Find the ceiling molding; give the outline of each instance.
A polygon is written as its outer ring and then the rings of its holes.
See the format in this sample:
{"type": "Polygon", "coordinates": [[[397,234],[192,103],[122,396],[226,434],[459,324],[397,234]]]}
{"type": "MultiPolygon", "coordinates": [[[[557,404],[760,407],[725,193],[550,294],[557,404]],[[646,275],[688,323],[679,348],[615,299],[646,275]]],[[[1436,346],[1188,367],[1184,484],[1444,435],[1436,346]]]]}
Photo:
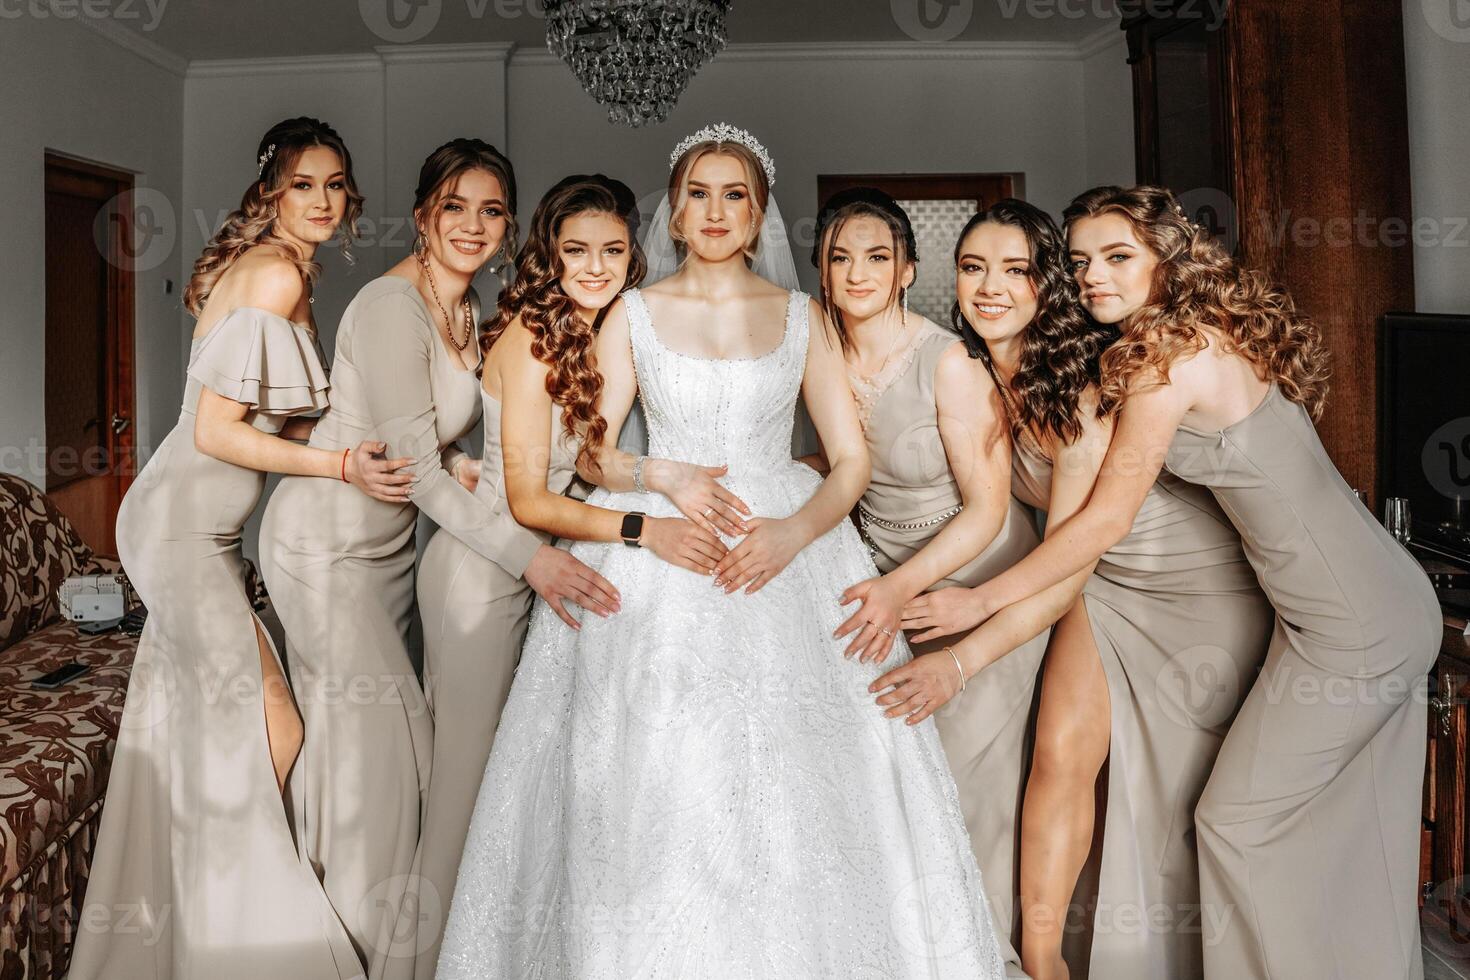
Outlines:
{"type": "MultiPolygon", "coordinates": [[[[886,60],[971,60],[984,61],[1007,60],[1047,60],[1070,61],[1081,60],[1084,56],[1080,45],[1062,42],[951,42],[937,43],[837,42],[773,43],[732,43],[714,57],[716,62],[750,62],[886,60]]],[[[522,48],[515,51],[510,61],[517,65],[541,65],[562,64],[561,59],[548,50],[522,48]]]]}
{"type": "MultiPolygon", "coordinates": [[[[506,62],[527,66],[561,64],[559,57],[542,47],[521,47],[512,42],[384,45],[366,53],[188,61],[132,30],[107,19],[77,18],[78,23],[151,63],[177,75],[202,78],[291,73],[332,73],[374,71],[386,64],[419,64],[475,61],[506,62]]],[[[1123,36],[1115,25],[1106,25],[1078,43],[1058,42],[857,42],[733,43],[715,57],[722,62],[864,61],[1009,61],[1075,61],[1090,57],[1106,49],[1123,36]]]]}
{"type": "Polygon", "coordinates": [[[71,19],[76,23],[150,63],[177,76],[184,76],[189,66],[188,59],[174,53],[151,40],[143,34],[123,26],[112,18],[79,16],[71,19]]]}
{"type": "Polygon", "coordinates": [[[384,60],[377,54],[353,54],[349,55],[319,55],[315,56],[204,60],[196,60],[189,64],[187,75],[191,78],[210,78],[252,75],[336,73],[378,71],[383,67],[384,60]]]}
{"type": "Polygon", "coordinates": [[[385,64],[461,63],[472,61],[503,62],[509,59],[516,46],[515,42],[488,42],[480,43],[384,45],[374,49],[385,64]]]}

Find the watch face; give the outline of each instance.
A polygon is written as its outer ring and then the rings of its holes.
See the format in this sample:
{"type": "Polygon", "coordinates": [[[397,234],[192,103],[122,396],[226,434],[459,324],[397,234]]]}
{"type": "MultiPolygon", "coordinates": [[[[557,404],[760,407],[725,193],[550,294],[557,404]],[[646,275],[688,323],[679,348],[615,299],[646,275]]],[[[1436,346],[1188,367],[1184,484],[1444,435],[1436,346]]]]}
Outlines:
{"type": "Polygon", "coordinates": [[[621,527],[621,537],[627,541],[635,541],[641,536],[644,516],[640,513],[628,513],[623,519],[621,527]]]}

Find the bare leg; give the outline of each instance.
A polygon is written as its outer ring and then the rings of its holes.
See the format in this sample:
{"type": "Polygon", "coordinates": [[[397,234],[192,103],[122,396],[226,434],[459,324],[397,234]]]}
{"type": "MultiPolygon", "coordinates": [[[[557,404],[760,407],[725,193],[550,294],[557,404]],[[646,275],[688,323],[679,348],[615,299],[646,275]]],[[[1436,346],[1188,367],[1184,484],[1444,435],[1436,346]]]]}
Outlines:
{"type": "Polygon", "coordinates": [[[1023,970],[1035,980],[1065,980],[1070,975],[1060,952],[1068,907],[1092,842],[1096,779],[1107,757],[1110,738],[1110,702],[1106,679],[1083,602],[1080,598],[1054,628],[1045,661],[1031,772],[1026,788],[1021,822],[1020,891],[1023,970]]]}
{"type": "Polygon", "coordinates": [[[286,780],[302,746],[304,734],[304,727],[286,679],[257,623],[255,627],[260,659],[264,708],[267,736],[279,789],[283,794],[286,780]]]}

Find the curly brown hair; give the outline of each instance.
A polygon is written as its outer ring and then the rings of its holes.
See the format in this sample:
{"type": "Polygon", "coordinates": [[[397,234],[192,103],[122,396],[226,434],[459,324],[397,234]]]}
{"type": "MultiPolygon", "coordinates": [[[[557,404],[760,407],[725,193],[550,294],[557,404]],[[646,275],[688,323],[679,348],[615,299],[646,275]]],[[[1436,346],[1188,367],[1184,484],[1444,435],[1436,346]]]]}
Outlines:
{"type": "Polygon", "coordinates": [[[1031,443],[1036,436],[1053,435],[1069,444],[1082,434],[1079,406],[1084,391],[1098,380],[1100,356],[1118,336],[1117,329],[1095,322],[1080,306],[1077,283],[1069,270],[1065,240],[1051,216],[1033,205],[1012,197],[998,201],[971,217],[955,244],[955,263],[959,263],[965,238],[981,224],[992,223],[1018,228],[1026,238],[1030,259],[1028,276],[1037,292],[1037,313],[1022,336],[1019,364],[1008,387],[997,377],[985,342],[965,319],[957,301],[951,311],[952,324],[974,356],[982,356],[1005,402],[1013,436],[1031,443]]]}
{"type": "Polygon", "coordinates": [[[1292,297],[1257,271],[1241,267],[1207,231],[1191,222],[1170,190],[1153,186],[1132,187],[1102,186],[1080,194],[1063,213],[1067,229],[1082,219],[1110,213],[1122,216],[1158,261],[1147,304],[1124,320],[1121,338],[1102,356],[1100,400],[1104,413],[1116,413],[1129,392],[1141,383],[1167,383],[1170,366],[1182,357],[1192,356],[1208,344],[1203,327],[1218,329],[1224,336],[1223,350],[1245,357],[1289,399],[1305,407],[1314,419],[1320,417],[1328,390],[1329,356],[1315,324],[1295,307],[1292,297]]]}
{"type": "Polygon", "coordinates": [[[278,122],[260,140],[256,159],[268,158],[258,177],[249,184],[239,208],[229,215],[196,262],[184,295],[185,309],[198,318],[218,281],[240,256],[257,245],[272,245],[293,261],[305,282],[314,283],[320,274],[320,265],[303,257],[293,244],[275,234],[276,201],[286,194],[302,152],[318,146],[333,150],[341,158],[348,204],[340,229],[344,258],[353,262],[350,247],[365,202],[355,183],[351,156],[339,134],[328,124],[309,117],[299,117],[278,122]]]}
{"type": "Polygon", "coordinates": [[[626,222],[631,258],[627,276],[619,292],[639,285],[647,270],[646,259],[636,237],[640,220],[636,199],[626,184],[601,174],[568,176],[549,190],[536,207],[525,244],[520,248],[514,281],[499,297],[496,316],[482,325],[479,341],[483,353],[487,355],[495,342],[517,316],[532,335],[532,356],[549,367],[545,387],[555,403],[563,406],[561,420],[564,427],[582,438],[576,461],[595,469],[597,453],[606,438],[607,422],[596,410],[604,379],[597,369],[594,346],[597,331],[611,306],[603,308],[590,325],[577,314],[577,307],[559,283],[564,270],[557,246],[557,237],[566,219],[585,213],[609,214],[626,222]]]}

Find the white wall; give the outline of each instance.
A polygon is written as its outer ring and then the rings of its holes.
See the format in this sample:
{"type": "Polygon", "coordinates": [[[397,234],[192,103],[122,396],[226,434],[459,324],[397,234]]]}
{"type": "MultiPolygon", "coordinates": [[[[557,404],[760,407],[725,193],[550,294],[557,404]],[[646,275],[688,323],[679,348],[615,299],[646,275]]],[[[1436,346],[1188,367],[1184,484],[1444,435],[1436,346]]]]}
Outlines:
{"type": "Polygon", "coordinates": [[[1109,184],[1129,186],[1136,182],[1133,115],[1133,90],[1131,69],[1127,62],[1127,46],[1125,34],[1119,29],[1104,37],[1104,43],[1088,49],[1083,64],[1085,131],[1084,143],[1087,150],[1087,187],[1109,184]]]}
{"type": "MultiPolygon", "coordinates": [[[[0,451],[0,472],[19,474],[39,485],[44,483],[45,274],[44,251],[44,152],[54,151],[136,174],[136,187],[153,191],[145,200],[179,202],[182,164],[182,66],[170,72],[72,21],[26,16],[0,22],[0,195],[0,451]]],[[[177,415],[182,367],[178,246],[161,237],[142,255],[136,278],[136,432],[140,447],[161,438],[177,415]],[[176,279],[173,296],[163,292],[166,278],[176,279]]]]}
{"type": "MultiPolygon", "coordinates": [[[[183,200],[189,219],[183,249],[196,256],[226,213],[237,205],[256,173],[256,149],[263,133],[282,119],[304,115],[321,119],[335,128],[349,148],[358,189],[365,196],[363,238],[352,250],[355,261],[349,265],[336,245],[318,250],[322,271],[313,309],[323,347],[331,356],[337,323],[356,292],[407,254],[413,240],[411,213],[419,169],[428,153],[451,138],[472,136],[505,146],[505,64],[507,45],[463,45],[424,49],[390,48],[363,56],[195,63],[188,73],[184,106],[185,130],[183,200]]],[[[245,554],[255,557],[257,530],[264,508],[258,508],[245,530],[245,554]]]]}
{"type": "MultiPolygon", "coordinates": [[[[1074,48],[1044,45],[948,45],[925,49],[818,46],[753,46],[729,50],[695,78],[668,122],[639,130],[611,126],[563,63],[541,53],[517,54],[510,62],[509,144],[522,186],[522,209],[528,211],[545,190],[567,173],[600,171],[626,181],[640,197],[654,202],[667,184],[669,150],[678,140],[706,123],[723,120],[749,129],[768,146],[777,167],[775,194],[792,233],[800,273],[808,290],[816,285],[807,257],[817,207],[817,175],[825,173],[1023,172],[1027,198],[1056,214],[1090,180],[1082,63],[1074,48]]],[[[1131,161],[1131,109],[1126,131],[1098,131],[1100,160],[1110,160],[1125,146],[1131,161]]]]}
{"type": "Polygon", "coordinates": [[[256,149],[263,133],[282,119],[304,115],[320,119],[335,127],[351,152],[358,189],[366,197],[362,241],[353,246],[354,263],[348,264],[335,244],[318,252],[323,271],[313,308],[324,346],[330,355],[338,319],[356,292],[407,253],[412,243],[411,209],[419,168],[429,152],[453,137],[474,136],[503,147],[505,140],[505,59],[509,49],[503,45],[463,45],[424,49],[400,48],[359,56],[194,63],[188,74],[184,104],[184,209],[191,216],[183,244],[186,254],[197,255],[226,212],[236,207],[256,173],[256,149]]]}
{"type": "Polygon", "coordinates": [[[1411,182],[1415,224],[1414,247],[1416,306],[1420,312],[1470,314],[1470,166],[1470,20],[1462,16],[1457,23],[1450,12],[1465,5],[1457,0],[1404,0],[1404,19],[1411,182]]]}
{"type": "Polygon", "coordinates": [[[21,451],[44,443],[44,337],[42,152],[52,149],[139,173],[138,186],[157,190],[172,212],[173,247],[161,262],[138,274],[138,446],[145,457],[177,418],[190,321],[179,301],[194,258],[254,175],[256,144],[268,126],[290,115],[314,115],[335,125],[353,152],[359,185],[367,197],[367,237],[349,267],[335,248],[325,249],[316,313],[329,351],[339,314],[359,288],[404,254],[411,240],[408,219],[418,167],[426,153],[453,136],[478,135],[505,149],[517,164],[522,212],[527,217],[542,193],[567,172],[600,170],[623,179],[652,201],[662,192],[671,144],[704,123],[727,118],[765,139],[778,163],[777,197],[793,230],[799,266],[809,289],[814,285],[805,257],[816,207],[818,173],[1022,171],[1027,198],[1056,213],[1086,185],[1130,178],[1132,142],[1127,70],[1117,40],[1089,46],[1086,60],[1067,45],[817,46],[736,46],[698,75],[669,123],[641,130],[610,126],[562,63],[535,49],[509,56],[505,45],[404,46],[348,57],[211,62],[162,66],[75,24],[54,19],[6,20],[0,33],[0,173],[0,212],[8,216],[0,243],[0,336],[5,340],[0,372],[0,470],[25,473],[39,483],[45,470],[21,451]]]}

